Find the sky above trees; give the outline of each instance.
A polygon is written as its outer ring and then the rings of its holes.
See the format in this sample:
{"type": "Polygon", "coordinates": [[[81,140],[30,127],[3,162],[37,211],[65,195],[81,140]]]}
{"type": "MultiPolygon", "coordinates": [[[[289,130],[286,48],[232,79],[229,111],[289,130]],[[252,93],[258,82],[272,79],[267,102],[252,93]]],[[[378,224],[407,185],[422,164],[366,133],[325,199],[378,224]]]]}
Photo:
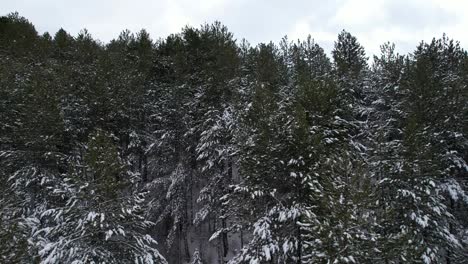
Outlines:
{"type": "Polygon", "coordinates": [[[182,0],[112,0],[95,1],[91,0],[73,1],[46,0],[42,1],[24,0],[12,1],[0,0],[2,15],[15,11],[28,18],[41,33],[47,31],[53,34],[61,27],[75,35],[83,28],[87,28],[94,37],[104,42],[114,39],[124,28],[135,32],[143,28],[149,32],[154,40],[178,31],[185,25],[197,26],[219,20],[229,28],[238,40],[245,38],[254,44],[271,41],[278,42],[285,34],[291,39],[305,39],[309,33],[329,53],[337,36],[342,29],[346,29],[358,37],[369,55],[379,53],[379,46],[388,39],[396,43],[397,50],[404,53],[413,51],[414,44],[422,40],[429,41],[435,36],[440,37],[444,32],[450,37],[461,41],[462,46],[467,47],[468,37],[464,32],[468,26],[468,17],[466,13],[468,2],[463,0],[333,0],[326,1],[310,0],[281,1],[275,0],[250,1],[246,0],[202,0],[198,1],[182,0]]]}

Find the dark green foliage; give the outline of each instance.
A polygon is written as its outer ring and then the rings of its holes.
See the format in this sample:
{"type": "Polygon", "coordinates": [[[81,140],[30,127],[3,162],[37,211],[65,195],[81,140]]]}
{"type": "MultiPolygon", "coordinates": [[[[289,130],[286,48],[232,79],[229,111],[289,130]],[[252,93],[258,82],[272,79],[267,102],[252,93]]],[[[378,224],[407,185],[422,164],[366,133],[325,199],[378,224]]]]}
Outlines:
{"type": "Polygon", "coordinates": [[[61,29],[54,34],[39,35],[28,20],[15,13],[0,17],[0,180],[0,238],[0,263],[167,263],[191,263],[405,263],[464,263],[468,257],[467,107],[468,55],[457,43],[444,36],[429,43],[421,43],[413,54],[403,56],[396,53],[394,45],[386,42],[370,66],[364,49],[353,35],[343,30],[339,35],[330,60],[323,49],[309,36],[305,41],[291,42],[285,37],[278,46],[272,43],[250,46],[245,40],[239,43],[219,21],[196,28],[186,26],[181,32],[155,42],[144,29],[135,34],[126,30],[107,44],[97,41],[84,29],[75,37],[61,29]]]}

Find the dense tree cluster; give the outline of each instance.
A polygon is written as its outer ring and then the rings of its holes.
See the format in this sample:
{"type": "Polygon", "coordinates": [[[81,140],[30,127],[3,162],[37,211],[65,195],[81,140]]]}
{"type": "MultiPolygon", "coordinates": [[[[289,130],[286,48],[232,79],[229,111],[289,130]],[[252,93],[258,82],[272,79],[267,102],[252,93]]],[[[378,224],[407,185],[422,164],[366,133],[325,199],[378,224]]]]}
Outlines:
{"type": "Polygon", "coordinates": [[[85,29],[75,38],[62,29],[52,36],[47,33],[39,35],[28,20],[15,13],[0,18],[0,221],[0,263],[238,263],[466,263],[468,255],[468,54],[458,43],[446,37],[422,43],[409,55],[398,55],[393,44],[385,43],[371,65],[359,41],[345,30],[339,34],[330,59],[311,37],[303,41],[292,42],[285,38],[277,45],[270,43],[252,47],[245,41],[238,42],[221,23],[185,28],[179,33],[154,42],[144,29],[136,34],[126,31],[106,45],[94,40],[85,29]]]}

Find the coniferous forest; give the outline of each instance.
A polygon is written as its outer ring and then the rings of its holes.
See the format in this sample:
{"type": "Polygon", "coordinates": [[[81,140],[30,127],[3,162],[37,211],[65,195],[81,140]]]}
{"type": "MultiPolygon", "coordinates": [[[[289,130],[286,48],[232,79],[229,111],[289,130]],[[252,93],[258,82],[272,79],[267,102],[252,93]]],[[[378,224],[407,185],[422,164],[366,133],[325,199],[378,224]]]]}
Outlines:
{"type": "Polygon", "coordinates": [[[444,35],[427,42],[416,43],[412,54],[398,54],[393,44],[382,39],[381,53],[369,59],[358,39],[346,31],[339,32],[330,56],[310,37],[305,40],[253,45],[237,39],[219,22],[194,28],[188,26],[164,39],[153,40],[145,30],[135,33],[124,31],[108,44],[97,41],[85,30],[74,37],[62,29],[53,35],[38,33],[32,23],[15,12],[0,18],[0,263],[157,263],[183,264],[254,263],[435,263],[468,264],[468,54],[457,42],[444,35]]]}

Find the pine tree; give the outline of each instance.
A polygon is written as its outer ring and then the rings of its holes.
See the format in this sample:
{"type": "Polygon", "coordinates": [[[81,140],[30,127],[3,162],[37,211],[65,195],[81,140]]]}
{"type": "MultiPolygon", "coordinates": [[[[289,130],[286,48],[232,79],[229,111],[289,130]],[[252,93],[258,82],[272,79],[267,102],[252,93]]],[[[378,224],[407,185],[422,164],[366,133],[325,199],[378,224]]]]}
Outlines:
{"type": "MultiPolygon", "coordinates": [[[[338,39],[332,52],[334,60],[334,72],[337,83],[335,104],[328,106],[329,112],[328,121],[317,127],[319,137],[316,148],[320,151],[322,143],[326,146],[316,162],[317,173],[321,179],[319,183],[323,189],[320,198],[311,196],[311,207],[304,222],[304,226],[307,231],[308,258],[313,261],[322,261],[329,260],[336,263],[363,262],[370,259],[375,237],[372,224],[374,217],[371,210],[372,188],[366,164],[368,153],[366,137],[368,108],[366,107],[367,87],[367,65],[363,47],[357,42],[356,38],[347,32],[343,31],[339,34],[338,39]],[[326,216],[322,214],[328,212],[326,216]]],[[[315,115],[324,117],[319,108],[315,115]]],[[[313,93],[322,92],[312,90],[313,93]]]]}
{"type": "Polygon", "coordinates": [[[402,106],[402,102],[404,95],[400,86],[405,67],[404,68],[405,58],[397,53],[396,53],[394,44],[386,43],[381,46],[381,53],[380,57],[374,56],[373,81],[372,105],[375,109],[370,118],[371,123],[370,128],[374,137],[372,149],[372,156],[370,160],[372,174],[377,182],[377,188],[376,193],[377,197],[376,206],[377,221],[378,225],[377,232],[379,236],[378,242],[380,257],[386,263],[396,260],[401,252],[399,245],[401,245],[400,236],[393,234],[398,229],[394,221],[395,214],[392,195],[398,191],[398,184],[393,184],[399,181],[397,176],[400,170],[403,133],[403,125],[402,120],[404,116],[402,106]]]}
{"type": "MultiPolygon", "coordinates": [[[[404,104],[404,108],[407,113],[404,130],[404,157],[408,167],[403,167],[403,173],[410,174],[409,181],[417,181],[410,183],[417,200],[416,210],[405,213],[416,223],[414,233],[421,234],[411,241],[424,241],[424,247],[415,249],[415,255],[425,261],[441,261],[443,247],[449,254],[448,258],[456,257],[460,245],[458,240],[455,236],[453,226],[457,225],[449,208],[443,193],[447,188],[447,184],[453,188],[458,185],[454,180],[455,170],[446,169],[452,166],[457,167],[458,162],[452,162],[459,159],[448,153],[453,153],[450,145],[446,144],[449,135],[461,130],[447,127],[441,128],[440,125],[452,118],[456,118],[459,107],[455,111],[449,108],[444,111],[442,107],[438,107],[429,113],[433,106],[444,105],[448,102],[456,104],[460,94],[455,92],[453,98],[449,93],[457,90],[457,86],[450,82],[455,75],[447,66],[461,60],[453,58],[464,55],[462,50],[456,48],[445,37],[440,40],[434,40],[429,44],[422,43],[414,53],[414,60],[409,63],[407,78],[403,83],[407,97],[404,104]],[[422,207],[421,201],[426,201],[427,207],[422,207]]],[[[463,198],[463,189],[459,188],[455,193],[463,198]]],[[[458,122],[450,122],[456,126],[458,122]]]]}
{"type": "Polygon", "coordinates": [[[81,161],[79,156],[72,161],[73,167],[61,184],[55,187],[54,193],[64,200],[64,205],[59,207],[51,207],[41,213],[40,217],[41,227],[33,231],[33,240],[39,248],[39,255],[42,263],[70,262],[77,263],[99,262],[118,263],[126,262],[143,263],[153,262],[165,263],[164,259],[155,248],[156,242],[146,231],[153,223],[146,221],[144,193],[138,192],[138,188],[130,188],[139,181],[131,173],[125,170],[125,166],[118,156],[118,151],[110,136],[103,131],[98,130],[90,136],[85,155],[81,161]]]}

